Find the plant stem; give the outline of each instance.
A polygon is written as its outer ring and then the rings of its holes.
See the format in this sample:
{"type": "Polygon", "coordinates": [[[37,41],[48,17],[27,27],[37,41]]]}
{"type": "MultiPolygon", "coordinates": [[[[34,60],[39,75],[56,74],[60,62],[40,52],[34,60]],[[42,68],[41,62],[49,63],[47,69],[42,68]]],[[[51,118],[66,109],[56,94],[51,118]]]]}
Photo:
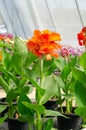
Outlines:
{"type": "MultiPolygon", "coordinates": [[[[36,122],[36,130],[42,130],[42,125],[43,123],[42,118],[40,113],[37,113],[36,117],[37,115],[36,119],[37,117],[36,122]]],[[[43,58],[39,59],[40,61],[40,88],[42,86],[43,74],[43,58]]],[[[39,101],[38,104],[39,105],[41,105],[39,101]]]]}
{"type": "Polygon", "coordinates": [[[37,114],[37,118],[36,123],[36,130],[42,130],[42,121],[41,116],[38,112],[37,114]]]}
{"type": "Polygon", "coordinates": [[[40,87],[42,85],[43,73],[43,58],[41,58],[40,61],[40,87]]]}
{"type": "Polygon", "coordinates": [[[60,103],[61,113],[63,113],[62,103],[61,105],[60,103]]]}
{"type": "Polygon", "coordinates": [[[66,100],[66,112],[69,113],[70,113],[70,102],[67,98],[66,100]]]}

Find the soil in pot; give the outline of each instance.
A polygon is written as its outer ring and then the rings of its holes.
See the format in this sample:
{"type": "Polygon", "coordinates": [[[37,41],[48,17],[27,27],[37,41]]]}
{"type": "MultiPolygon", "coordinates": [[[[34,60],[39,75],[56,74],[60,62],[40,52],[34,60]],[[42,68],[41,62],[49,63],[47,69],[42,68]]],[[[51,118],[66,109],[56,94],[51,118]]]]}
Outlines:
{"type": "Polygon", "coordinates": [[[59,130],[81,130],[82,124],[82,118],[80,116],[73,114],[63,114],[68,117],[69,118],[67,118],[60,116],[57,117],[58,129],[59,130]]]}
{"type": "Polygon", "coordinates": [[[12,118],[8,118],[8,129],[11,130],[28,130],[28,123],[26,122],[20,122],[18,119],[14,118],[10,119],[12,118]]]}

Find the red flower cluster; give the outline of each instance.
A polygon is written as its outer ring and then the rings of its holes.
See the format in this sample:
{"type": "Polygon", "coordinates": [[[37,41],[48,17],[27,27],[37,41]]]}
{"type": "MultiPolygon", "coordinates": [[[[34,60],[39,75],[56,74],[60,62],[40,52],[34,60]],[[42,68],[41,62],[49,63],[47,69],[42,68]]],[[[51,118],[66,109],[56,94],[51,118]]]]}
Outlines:
{"type": "Polygon", "coordinates": [[[80,47],[81,46],[86,46],[86,26],[84,27],[83,27],[81,31],[79,31],[81,32],[77,34],[80,47]]]}
{"type": "Polygon", "coordinates": [[[31,52],[34,53],[36,56],[41,57],[45,55],[47,60],[49,60],[53,57],[51,56],[58,57],[58,50],[62,48],[61,47],[57,42],[56,44],[56,41],[60,41],[61,39],[60,34],[53,32],[48,31],[50,30],[38,31],[40,30],[36,30],[35,29],[34,34],[32,38],[28,40],[27,45],[29,51],[33,51],[31,52]]]}

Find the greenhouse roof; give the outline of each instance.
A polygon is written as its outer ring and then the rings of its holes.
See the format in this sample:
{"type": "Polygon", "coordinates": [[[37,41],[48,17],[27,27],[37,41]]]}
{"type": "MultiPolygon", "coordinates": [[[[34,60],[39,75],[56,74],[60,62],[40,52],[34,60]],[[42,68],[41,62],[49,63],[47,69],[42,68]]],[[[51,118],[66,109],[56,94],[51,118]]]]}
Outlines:
{"type": "Polygon", "coordinates": [[[67,44],[73,46],[78,46],[77,38],[77,34],[86,23],[86,0],[0,0],[0,33],[7,33],[5,32],[11,33],[14,35],[20,36],[21,37],[25,39],[30,37],[32,34],[34,29],[38,29],[42,30],[47,29],[60,33],[62,38],[62,44],[67,44]]]}

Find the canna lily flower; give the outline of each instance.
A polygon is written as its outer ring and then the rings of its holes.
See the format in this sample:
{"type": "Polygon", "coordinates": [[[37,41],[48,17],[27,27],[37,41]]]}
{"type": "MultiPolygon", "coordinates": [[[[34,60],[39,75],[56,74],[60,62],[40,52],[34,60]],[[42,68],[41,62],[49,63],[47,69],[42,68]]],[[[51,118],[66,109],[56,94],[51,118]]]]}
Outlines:
{"type": "Polygon", "coordinates": [[[67,48],[62,48],[61,51],[61,56],[64,57],[68,56],[69,53],[67,48]]]}
{"type": "Polygon", "coordinates": [[[81,46],[86,46],[86,27],[83,27],[81,31],[79,31],[81,32],[77,34],[78,39],[80,47],[81,46]]]}
{"type": "Polygon", "coordinates": [[[27,44],[28,50],[35,54],[35,55],[39,57],[43,57],[45,55],[47,60],[53,59],[52,58],[52,57],[56,57],[57,59],[58,55],[58,50],[62,48],[61,47],[56,41],[61,41],[61,39],[60,34],[53,32],[48,31],[50,30],[38,31],[40,30],[36,30],[35,29],[34,34],[32,38],[28,40],[27,44]]]}

